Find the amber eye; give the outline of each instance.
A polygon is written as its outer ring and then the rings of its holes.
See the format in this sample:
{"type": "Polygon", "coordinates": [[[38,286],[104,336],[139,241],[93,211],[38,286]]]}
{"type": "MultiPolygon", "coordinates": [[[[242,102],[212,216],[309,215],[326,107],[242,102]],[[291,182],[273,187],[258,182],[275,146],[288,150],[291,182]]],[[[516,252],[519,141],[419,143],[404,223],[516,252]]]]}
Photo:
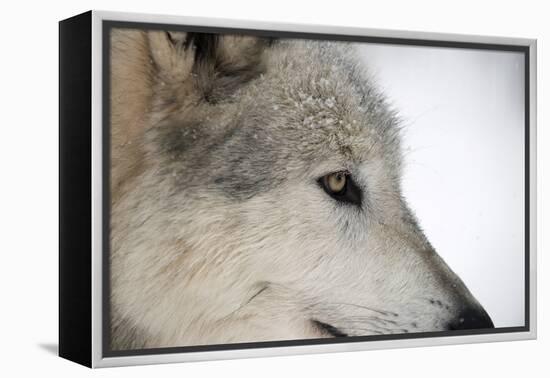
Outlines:
{"type": "Polygon", "coordinates": [[[346,172],[336,172],[325,176],[326,184],[327,189],[331,191],[332,193],[337,194],[341,194],[345,190],[346,186],[346,172]]]}
{"type": "Polygon", "coordinates": [[[351,174],[347,171],[337,171],[339,172],[334,172],[321,177],[317,180],[319,184],[329,196],[338,201],[341,202],[351,203],[360,206],[362,197],[361,189],[356,185],[352,178],[351,174]]]}

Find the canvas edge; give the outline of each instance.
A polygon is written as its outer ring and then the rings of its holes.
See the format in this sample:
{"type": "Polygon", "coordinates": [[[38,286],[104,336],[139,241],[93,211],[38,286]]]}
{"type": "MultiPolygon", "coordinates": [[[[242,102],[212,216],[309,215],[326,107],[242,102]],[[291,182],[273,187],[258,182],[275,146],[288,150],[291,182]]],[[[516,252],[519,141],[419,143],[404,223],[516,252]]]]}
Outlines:
{"type": "Polygon", "coordinates": [[[530,328],[530,339],[537,339],[537,251],[538,217],[537,204],[538,200],[537,195],[537,153],[538,149],[537,142],[537,39],[528,40],[530,73],[529,80],[529,132],[529,175],[529,187],[530,191],[529,196],[530,200],[529,207],[530,225],[529,244],[530,248],[529,253],[529,281],[530,328]]]}
{"type": "Polygon", "coordinates": [[[58,279],[58,356],[85,366],[91,367],[91,358],[90,354],[92,341],[91,322],[91,271],[90,267],[91,247],[89,241],[91,230],[90,184],[91,156],[91,119],[90,115],[91,91],[91,11],[58,21],[58,89],[59,177],[58,210],[59,214],[58,279]]]}
{"type": "Polygon", "coordinates": [[[537,165],[536,144],[536,79],[537,75],[536,54],[537,47],[536,39],[439,33],[332,26],[309,24],[276,23],[257,21],[222,19],[104,11],[92,11],[92,368],[184,362],[321,353],[343,352],[414,347],[536,339],[536,259],[537,227],[536,196],[537,192],[536,169],[537,165]],[[388,340],[335,344],[309,345],[199,352],[189,352],[116,357],[103,357],[102,348],[102,271],[103,264],[102,241],[102,212],[103,208],[102,197],[102,129],[102,21],[115,21],[160,23],[260,30],[265,30],[395,38],[418,39],[433,41],[441,41],[515,45],[529,47],[530,82],[530,99],[529,108],[530,122],[529,128],[530,158],[530,228],[529,275],[530,281],[529,300],[530,308],[529,317],[530,327],[528,332],[522,332],[422,338],[416,339],[388,340]]]}
{"type": "Polygon", "coordinates": [[[92,104],[92,197],[91,201],[92,207],[92,256],[91,260],[92,276],[92,358],[92,368],[100,367],[103,359],[102,347],[103,343],[102,320],[102,277],[103,255],[102,251],[103,229],[102,225],[103,215],[103,204],[102,197],[103,177],[102,173],[103,159],[103,151],[102,144],[103,139],[102,76],[102,22],[103,18],[100,12],[92,11],[92,104]]]}

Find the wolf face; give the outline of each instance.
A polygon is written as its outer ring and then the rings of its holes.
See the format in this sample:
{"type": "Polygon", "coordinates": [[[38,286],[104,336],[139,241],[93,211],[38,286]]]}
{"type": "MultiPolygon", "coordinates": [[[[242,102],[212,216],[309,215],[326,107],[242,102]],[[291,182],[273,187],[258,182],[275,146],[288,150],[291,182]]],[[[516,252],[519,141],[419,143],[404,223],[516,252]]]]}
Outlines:
{"type": "Polygon", "coordinates": [[[399,120],[370,81],[354,52],[353,44],[296,40],[269,41],[250,37],[158,32],[115,31],[112,37],[112,141],[111,292],[112,348],[119,349],[351,336],[493,327],[491,319],[457,276],[447,266],[427,241],[400,191],[401,155],[399,143],[399,120]]]}

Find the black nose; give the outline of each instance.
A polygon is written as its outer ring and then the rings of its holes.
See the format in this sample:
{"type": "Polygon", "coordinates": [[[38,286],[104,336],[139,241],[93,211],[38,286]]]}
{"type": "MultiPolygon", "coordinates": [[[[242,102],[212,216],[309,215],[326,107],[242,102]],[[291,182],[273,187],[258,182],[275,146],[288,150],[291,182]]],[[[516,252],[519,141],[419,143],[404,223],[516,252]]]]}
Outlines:
{"type": "Polygon", "coordinates": [[[469,308],[462,311],[456,319],[449,324],[449,330],[455,330],[480,329],[494,328],[494,325],[491,319],[484,309],[480,308],[469,308]]]}

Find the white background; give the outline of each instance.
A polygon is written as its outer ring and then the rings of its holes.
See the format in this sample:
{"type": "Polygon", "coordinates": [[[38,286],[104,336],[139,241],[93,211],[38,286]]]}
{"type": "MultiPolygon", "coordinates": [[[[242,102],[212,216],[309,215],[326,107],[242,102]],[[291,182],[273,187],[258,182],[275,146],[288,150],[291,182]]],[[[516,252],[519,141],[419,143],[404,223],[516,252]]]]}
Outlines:
{"type": "Polygon", "coordinates": [[[0,374],[6,377],[33,376],[77,377],[94,375],[104,377],[126,376],[137,377],[290,377],[297,376],[344,377],[349,376],[490,377],[548,376],[549,337],[547,288],[549,284],[544,253],[548,238],[543,233],[548,206],[541,193],[548,185],[547,162],[550,148],[547,129],[550,77],[544,70],[549,61],[546,45],[550,40],[549,13],[542,1],[431,1],[310,1],[282,0],[266,2],[225,1],[116,1],[99,0],[92,2],[67,1],[47,2],[5,2],[1,21],[2,71],[2,120],[0,144],[2,180],[0,202],[2,229],[0,250],[3,256],[0,272],[2,303],[0,315],[2,330],[0,374]],[[92,8],[99,9],[278,21],[441,32],[529,37],[539,38],[539,90],[538,95],[539,117],[539,214],[538,219],[539,267],[539,341],[529,341],[317,355],[111,369],[93,372],[54,356],[57,339],[57,209],[58,205],[57,168],[57,21],[92,8]]]}
{"type": "Polygon", "coordinates": [[[463,280],[474,295],[486,309],[497,327],[524,326],[524,320],[524,152],[524,58],[522,53],[480,50],[371,44],[359,44],[360,52],[376,84],[386,95],[389,102],[402,119],[405,166],[403,178],[404,195],[433,246],[449,265],[463,280]]]}

